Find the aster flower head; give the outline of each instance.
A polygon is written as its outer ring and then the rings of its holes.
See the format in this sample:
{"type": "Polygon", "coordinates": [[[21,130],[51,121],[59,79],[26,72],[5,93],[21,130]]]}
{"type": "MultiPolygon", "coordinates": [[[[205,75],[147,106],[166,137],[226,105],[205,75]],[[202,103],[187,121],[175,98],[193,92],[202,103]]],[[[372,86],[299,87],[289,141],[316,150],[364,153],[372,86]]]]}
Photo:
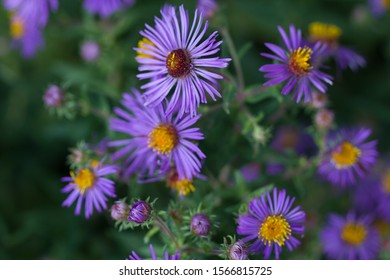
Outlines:
{"type": "Polygon", "coordinates": [[[193,215],[191,219],[191,223],[190,227],[192,232],[196,235],[201,237],[206,236],[209,232],[211,226],[211,222],[208,216],[202,213],[198,213],[194,215],[193,215]]]}
{"type": "Polygon", "coordinates": [[[177,191],[178,195],[182,197],[187,195],[195,191],[195,188],[193,184],[193,180],[191,178],[191,180],[184,178],[179,180],[178,174],[176,169],[175,168],[171,168],[168,172],[167,178],[166,181],[167,186],[176,191],[177,191]]]}
{"type": "Polygon", "coordinates": [[[335,259],[339,260],[346,259],[352,260],[357,259],[376,259],[378,256],[380,248],[380,241],[379,234],[372,227],[372,218],[368,216],[361,216],[359,217],[352,213],[348,213],[346,217],[334,214],[330,215],[327,223],[321,233],[321,239],[325,255],[330,259],[335,259]]]}
{"type": "Polygon", "coordinates": [[[325,49],[324,45],[318,42],[311,47],[304,45],[302,38],[301,30],[296,28],[292,25],[289,26],[290,35],[288,36],[284,30],[280,27],[277,27],[283,39],[285,49],[271,43],[265,43],[266,47],[274,53],[261,53],[262,56],[278,61],[276,64],[267,64],[259,68],[259,71],[267,73],[264,76],[269,79],[263,86],[274,86],[286,82],[281,91],[284,96],[292,92],[292,97],[296,102],[300,102],[303,97],[304,103],[313,100],[313,93],[312,86],[322,93],[326,93],[327,88],[326,84],[332,84],[332,77],[319,70],[319,58],[323,53],[325,49]]]}
{"type": "Polygon", "coordinates": [[[96,60],[99,57],[100,53],[100,46],[94,41],[87,41],[83,43],[80,50],[80,54],[84,61],[88,62],[92,62],[96,60]]]}
{"type": "Polygon", "coordinates": [[[245,165],[240,168],[240,172],[246,182],[252,182],[257,180],[260,176],[260,164],[257,162],[252,162],[245,165]]]}
{"type": "Polygon", "coordinates": [[[110,146],[122,147],[112,155],[113,160],[117,160],[121,158],[126,158],[124,164],[124,176],[127,177],[137,172],[141,181],[146,178],[150,178],[160,176],[168,171],[172,163],[176,168],[179,180],[187,179],[192,180],[194,176],[200,173],[201,161],[205,156],[193,141],[201,140],[204,138],[202,133],[196,128],[191,127],[200,117],[200,115],[192,118],[188,115],[181,118],[176,115],[177,111],[168,112],[163,104],[161,104],[153,108],[143,106],[143,99],[140,93],[135,89],[132,96],[126,92],[123,96],[122,105],[127,109],[116,108],[114,111],[118,117],[110,119],[110,129],[127,134],[131,138],[111,142],[110,146]]]}
{"type": "Polygon", "coordinates": [[[15,48],[20,49],[21,53],[24,58],[29,58],[33,57],[36,53],[43,45],[43,37],[40,29],[36,26],[31,24],[27,24],[22,17],[17,14],[13,14],[10,20],[10,29],[11,37],[13,38],[12,45],[15,48]]]}
{"type": "Polygon", "coordinates": [[[310,157],[317,153],[318,148],[315,143],[313,137],[304,131],[301,127],[292,125],[284,125],[277,128],[274,138],[272,140],[271,145],[274,150],[282,153],[286,153],[290,151],[294,152],[298,155],[310,157]]]}
{"type": "Polygon", "coordinates": [[[85,217],[88,218],[92,215],[95,208],[98,212],[107,209],[107,203],[108,197],[116,197],[114,182],[104,176],[111,174],[115,174],[117,170],[116,166],[112,165],[105,165],[101,162],[96,163],[92,161],[89,166],[79,169],[75,172],[71,171],[70,176],[61,178],[63,182],[67,182],[67,184],[61,191],[61,192],[70,194],[62,204],[63,207],[70,207],[77,199],[75,211],[75,215],[80,215],[82,204],[85,203],[85,217]]]}
{"type": "Polygon", "coordinates": [[[343,129],[334,133],[331,133],[327,140],[327,149],[322,158],[318,171],[321,176],[334,185],[343,188],[355,184],[358,178],[363,178],[375,162],[378,154],[376,148],[377,141],[372,141],[366,142],[371,133],[371,129],[361,128],[359,129],[343,129]]]}
{"type": "Polygon", "coordinates": [[[380,173],[374,172],[358,183],[356,190],[353,195],[354,195],[354,203],[355,207],[359,213],[367,213],[371,214],[374,218],[385,221],[390,222],[390,166],[386,166],[380,173]]]}
{"type": "Polygon", "coordinates": [[[217,88],[217,80],[222,78],[222,76],[209,70],[209,68],[226,68],[230,59],[224,59],[214,56],[219,51],[219,47],[222,42],[217,40],[218,31],[213,32],[206,40],[202,40],[208,28],[208,23],[203,24],[203,19],[196,10],[192,24],[190,24],[188,12],[181,5],[177,15],[175,7],[167,6],[161,12],[161,18],[155,18],[155,27],[147,25],[145,29],[139,33],[145,38],[143,44],[135,49],[139,55],[135,58],[140,64],[139,71],[143,73],[136,75],[141,80],[150,80],[140,88],[145,90],[144,94],[146,98],[145,106],[154,107],[162,103],[165,98],[170,98],[167,110],[168,113],[179,106],[179,117],[188,112],[192,116],[196,115],[200,103],[207,103],[207,94],[214,100],[221,95],[217,88]]]}
{"type": "Polygon", "coordinates": [[[43,96],[43,100],[46,106],[49,107],[57,107],[61,106],[64,100],[64,96],[62,91],[58,86],[54,85],[50,85],[45,92],[43,96]]]}
{"type": "Polygon", "coordinates": [[[214,0],[198,0],[197,3],[197,8],[200,13],[206,18],[211,18],[215,13],[218,7],[217,2],[214,0]]]}
{"type": "Polygon", "coordinates": [[[36,28],[40,28],[45,26],[47,24],[50,12],[58,9],[58,0],[4,0],[4,4],[5,8],[9,11],[15,12],[22,20],[26,26],[32,26],[36,28]]]}
{"type": "Polygon", "coordinates": [[[314,22],[309,25],[309,40],[314,43],[320,42],[324,44],[326,48],[324,55],[326,57],[333,57],[339,69],[344,70],[347,68],[349,68],[354,71],[358,70],[360,68],[365,66],[366,62],[364,58],[353,50],[349,48],[343,46],[339,43],[339,39],[342,34],[342,30],[337,26],[332,24],[328,24],[320,22],[314,22]]]}
{"type": "MultiPolygon", "coordinates": [[[[180,252],[178,252],[170,256],[169,255],[167,251],[165,251],[164,254],[164,260],[179,260],[181,255],[180,252]]],[[[130,255],[129,255],[127,259],[130,260],[144,260],[143,258],[139,257],[137,253],[134,251],[132,251],[130,255]]],[[[152,244],[150,244],[149,249],[150,249],[151,259],[154,260],[158,260],[158,258],[156,254],[152,244]]]]}
{"type": "Polygon", "coordinates": [[[128,219],[129,223],[131,221],[137,224],[141,224],[147,221],[151,216],[152,212],[152,208],[150,204],[148,202],[144,201],[137,201],[130,206],[130,210],[128,215],[128,219]]]}
{"type": "Polygon", "coordinates": [[[376,17],[379,17],[383,16],[386,12],[390,10],[390,0],[368,0],[371,10],[372,14],[376,17]]]}
{"type": "Polygon", "coordinates": [[[287,195],[285,190],[278,191],[275,187],[272,193],[268,192],[257,198],[253,198],[249,203],[247,213],[239,216],[238,221],[237,233],[246,236],[241,240],[244,242],[254,241],[249,247],[249,251],[254,254],[258,253],[262,253],[267,260],[274,250],[275,259],[278,259],[284,245],[291,251],[301,243],[295,236],[302,236],[304,232],[305,213],[301,210],[300,206],[292,207],[295,199],[287,195]]]}
{"type": "Polygon", "coordinates": [[[84,0],[84,8],[88,11],[94,14],[97,14],[103,17],[107,17],[116,12],[126,7],[131,7],[135,2],[135,0],[84,0]]]}

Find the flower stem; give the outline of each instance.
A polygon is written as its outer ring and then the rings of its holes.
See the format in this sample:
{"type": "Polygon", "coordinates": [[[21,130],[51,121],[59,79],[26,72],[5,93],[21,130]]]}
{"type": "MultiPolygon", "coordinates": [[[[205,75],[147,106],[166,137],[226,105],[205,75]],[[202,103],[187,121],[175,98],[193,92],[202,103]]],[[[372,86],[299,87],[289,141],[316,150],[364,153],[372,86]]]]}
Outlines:
{"type": "Polygon", "coordinates": [[[156,223],[161,229],[174,243],[177,251],[180,251],[180,247],[175,236],[172,232],[166,225],[164,222],[160,217],[156,215],[155,217],[155,221],[156,223]]]}
{"type": "Polygon", "coordinates": [[[241,64],[240,59],[237,52],[234,44],[229,32],[227,28],[221,28],[220,32],[226,40],[227,45],[230,53],[232,57],[232,59],[237,77],[237,93],[239,101],[243,97],[240,97],[243,93],[245,86],[244,78],[241,64]]]}

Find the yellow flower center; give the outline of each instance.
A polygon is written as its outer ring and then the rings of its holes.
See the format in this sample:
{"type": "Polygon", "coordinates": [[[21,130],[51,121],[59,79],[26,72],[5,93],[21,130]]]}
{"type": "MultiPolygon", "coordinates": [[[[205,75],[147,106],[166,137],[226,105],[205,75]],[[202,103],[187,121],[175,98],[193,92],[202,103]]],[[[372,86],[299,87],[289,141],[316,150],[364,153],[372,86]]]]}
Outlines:
{"type": "Polygon", "coordinates": [[[290,71],[294,74],[300,76],[305,75],[312,67],[310,63],[311,56],[312,52],[311,48],[307,47],[301,48],[301,47],[291,52],[288,64],[289,68],[290,71]]]}
{"type": "Polygon", "coordinates": [[[346,242],[351,245],[355,246],[359,246],[365,239],[367,234],[366,228],[362,225],[357,223],[347,223],[344,227],[341,234],[341,238],[346,242]]]}
{"type": "Polygon", "coordinates": [[[191,180],[186,179],[178,180],[178,175],[176,170],[171,170],[169,173],[167,181],[167,185],[178,192],[179,195],[184,196],[189,194],[190,193],[195,191],[195,188],[193,184],[193,181],[191,180]]]}
{"type": "Polygon", "coordinates": [[[168,55],[166,59],[166,65],[168,72],[172,77],[177,78],[183,77],[189,74],[191,70],[192,67],[191,58],[187,50],[182,49],[178,49],[168,53],[168,55]]]}
{"type": "Polygon", "coordinates": [[[382,183],[383,189],[385,192],[390,194],[390,170],[387,170],[385,173],[384,178],[383,176],[382,183]]]}
{"type": "Polygon", "coordinates": [[[283,246],[286,240],[288,240],[292,232],[289,223],[284,219],[282,215],[277,216],[268,216],[266,220],[262,224],[260,228],[258,233],[258,237],[262,240],[264,244],[269,246],[273,242],[277,243],[279,246],[283,246]]]}
{"type": "Polygon", "coordinates": [[[82,168],[84,169],[79,170],[76,176],[75,176],[73,172],[70,173],[72,178],[74,179],[74,182],[79,188],[82,195],[85,191],[86,190],[92,187],[95,181],[95,174],[91,170],[87,168],[82,168]]]}
{"type": "Polygon", "coordinates": [[[342,31],[338,26],[330,24],[327,24],[319,22],[314,22],[309,25],[309,30],[310,38],[314,41],[319,41],[327,43],[333,43],[337,41],[341,35],[342,31]]]}
{"type": "Polygon", "coordinates": [[[19,17],[15,16],[13,17],[12,18],[10,24],[10,32],[11,36],[15,39],[19,39],[23,36],[25,31],[25,27],[24,23],[19,17]]]}
{"type": "Polygon", "coordinates": [[[149,134],[148,139],[149,147],[160,154],[169,154],[176,145],[177,145],[178,141],[178,135],[176,130],[172,125],[168,124],[160,124],[149,134]]]}
{"type": "Polygon", "coordinates": [[[361,152],[358,148],[354,146],[349,142],[343,142],[339,147],[332,152],[332,161],[336,168],[339,169],[343,169],[352,166],[358,162],[360,155],[361,157],[361,152]]]}
{"type": "MultiPolygon", "coordinates": [[[[151,51],[151,46],[154,47],[155,45],[148,39],[144,37],[138,43],[138,48],[142,49],[143,50],[151,51]]],[[[141,51],[137,50],[137,58],[153,58],[153,56],[148,54],[146,54],[141,51]]]]}

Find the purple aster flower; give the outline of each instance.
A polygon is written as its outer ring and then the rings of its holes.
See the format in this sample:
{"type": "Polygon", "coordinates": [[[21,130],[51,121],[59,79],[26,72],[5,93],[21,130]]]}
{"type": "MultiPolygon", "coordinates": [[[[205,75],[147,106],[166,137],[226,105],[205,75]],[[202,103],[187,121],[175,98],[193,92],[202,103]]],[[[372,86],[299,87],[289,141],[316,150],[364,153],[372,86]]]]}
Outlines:
{"type": "Polygon", "coordinates": [[[135,2],[135,0],[85,0],[84,3],[84,8],[90,12],[94,14],[97,14],[103,17],[107,17],[125,7],[131,7],[135,2]]]}
{"type": "Polygon", "coordinates": [[[100,48],[98,44],[96,42],[92,41],[88,41],[83,43],[80,50],[80,54],[83,59],[88,62],[92,62],[96,60],[99,57],[100,53],[100,48]]]}
{"type": "Polygon", "coordinates": [[[327,224],[321,233],[321,239],[325,254],[330,259],[347,259],[351,260],[358,259],[376,259],[378,256],[380,248],[380,241],[379,234],[372,228],[372,219],[368,216],[357,217],[355,214],[350,213],[345,217],[334,214],[331,214],[327,224]]]}
{"type": "Polygon", "coordinates": [[[210,218],[209,220],[208,216],[202,213],[198,213],[198,214],[193,215],[191,219],[191,226],[190,224],[191,230],[195,235],[200,236],[202,237],[207,235],[210,229],[211,225],[210,218]]]}
{"type": "Polygon", "coordinates": [[[275,176],[280,174],[285,171],[285,165],[281,163],[273,162],[269,162],[271,163],[267,163],[266,167],[266,171],[268,175],[275,176]]]}
{"type": "Polygon", "coordinates": [[[47,23],[49,16],[50,11],[57,10],[58,6],[58,0],[4,0],[4,4],[5,8],[9,11],[16,12],[25,24],[27,26],[32,26],[36,28],[44,27],[47,23]]]}
{"type": "Polygon", "coordinates": [[[163,103],[153,108],[148,107],[144,107],[142,97],[138,91],[134,90],[132,95],[125,93],[123,96],[122,104],[127,110],[115,107],[114,112],[119,117],[110,119],[110,129],[124,133],[130,136],[130,139],[120,140],[111,142],[109,146],[124,146],[112,155],[113,160],[117,160],[124,157],[127,157],[124,163],[126,169],[124,175],[129,176],[139,171],[139,178],[149,178],[159,174],[166,174],[172,162],[177,170],[179,180],[185,179],[190,180],[195,176],[200,173],[201,161],[205,156],[193,141],[204,139],[203,135],[198,128],[190,128],[200,117],[200,115],[192,118],[188,115],[182,118],[176,116],[177,111],[167,112],[163,103]]]}
{"type": "Polygon", "coordinates": [[[284,245],[291,251],[298,246],[301,242],[293,235],[302,236],[304,232],[305,213],[301,210],[300,206],[291,209],[295,199],[287,196],[285,190],[278,191],[275,187],[271,196],[270,191],[257,198],[252,199],[249,204],[247,213],[239,216],[238,221],[237,234],[247,236],[241,240],[245,242],[255,240],[248,249],[255,254],[259,252],[264,253],[264,258],[268,259],[274,250],[276,260],[279,259],[280,254],[284,245]]]}
{"type": "Polygon", "coordinates": [[[130,206],[130,209],[128,217],[128,222],[132,221],[137,224],[141,224],[145,222],[151,217],[152,209],[151,205],[147,202],[143,201],[137,201],[130,206]]]}
{"type": "Polygon", "coordinates": [[[135,48],[138,54],[136,60],[140,63],[139,71],[144,72],[136,76],[141,80],[150,79],[147,83],[140,88],[145,90],[146,101],[144,105],[154,107],[161,103],[169,94],[170,98],[167,110],[168,114],[178,107],[180,117],[185,113],[190,113],[192,117],[196,114],[196,110],[200,103],[207,103],[206,93],[214,100],[222,95],[217,91],[217,80],[223,77],[207,68],[225,68],[230,60],[213,56],[219,51],[219,47],[222,42],[216,39],[218,32],[214,32],[207,39],[202,41],[208,26],[207,21],[202,29],[203,19],[196,10],[193,21],[190,25],[188,13],[181,5],[177,16],[175,7],[168,7],[161,11],[161,19],[156,17],[154,28],[146,24],[146,29],[139,33],[148,40],[141,47],[135,48]]]}
{"type": "Polygon", "coordinates": [[[243,177],[246,182],[251,182],[255,181],[259,178],[260,174],[260,164],[256,162],[251,162],[253,163],[249,163],[240,168],[240,171],[243,177]]]}
{"type": "Polygon", "coordinates": [[[359,129],[352,129],[348,130],[344,129],[330,135],[327,140],[327,149],[322,159],[318,170],[319,174],[334,185],[342,187],[346,187],[356,183],[357,178],[363,178],[375,162],[378,154],[376,148],[377,141],[366,142],[371,133],[371,129],[361,128],[359,129]]]}
{"type": "MultiPolygon", "coordinates": [[[[166,250],[164,253],[164,259],[167,260],[179,260],[180,258],[180,252],[177,252],[176,254],[169,256],[168,252],[166,250]]],[[[135,251],[132,251],[130,255],[128,257],[129,260],[144,260],[143,258],[139,257],[135,251]]],[[[149,245],[152,260],[158,260],[152,244],[149,245]]]]}
{"type": "Polygon", "coordinates": [[[268,64],[260,67],[259,71],[266,73],[265,77],[270,79],[263,86],[273,86],[287,81],[281,91],[284,96],[292,92],[293,94],[292,98],[299,103],[303,97],[305,102],[311,101],[313,98],[312,85],[320,92],[325,93],[327,89],[326,83],[332,85],[332,77],[320,71],[318,63],[319,59],[326,47],[320,43],[316,43],[313,47],[305,46],[302,39],[301,30],[296,28],[290,24],[290,37],[288,37],[285,31],[279,26],[278,29],[283,39],[286,49],[284,49],[274,44],[266,43],[266,47],[271,50],[274,54],[265,53],[261,53],[262,56],[278,61],[276,64],[268,64]]]}
{"type": "Polygon", "coordinates": [[[239,240],[232,244],[229,250],[229,259],[234,260],[244,260],[248,259],[248,248],[246,244],[241,240],[239,240]]]}
{"type": "Polygon", "coordinates": [[[50,85],[44,94],[43,99],[44,102],[47,107],[59,107],[63,104],[64,98],[62,90],[57,86],[55,85],[50,85]]]}
{"type": "Polygon", "coordinates": [[[218,7],[218,6],[215,0],[198,0],[197,3],[197,8],[200,13],[206,18],[210,18],[213,17],[218,7]]]}
{"type": "Polygon", "coordinates": [[[324,53],[324,57],[333,57],[339,69],[344,70],[347,68],[349,68],[354,71],[358,70],[360,68],[365,66],[366,62],[364,58],[351,49],[343,46],[339,42],[339,38],[342,33],[341,29],[335,25],[318,22],[314,22],[309,25],[309,40],[314,44],[320,42],[326,46],[326,49],[324,53]]]}
{"type": "Polygon", "coordinates": [[[354,203],[358,213],[368,213],[372,215],[377,219],[386,221],[390,223],[390,167],[387,167],[385,171],[380,175],[376,174],[367,177],[359,183],[354,194],[354,203]]]}
{"type": "Polygon", "coordinates": [[[117,201],[111,206],[110,210],[112,219],[117,221],[124,220],[127,218],[128,212],[128,204],[123,201],[117,201]]]}
{"type": "Polygon", "coordinates": [[[273,149],[281,153],[285,153],[291,151],[295,152],[296,154],[309,157],[315,155],[317,152],[318,148],[316,145],[312,136],[305,132],[300,127],[288,125],[285,125],[278,128],[272,141],[271,145],[273,149]]]}
{"type": "Polygon", "coordinates": [[[103,165],[101,162],[96,165],[91,163],[91,166],[80,169],[75,172],[70,171],[70,177],[63,177],[61,181],[69,183],[60,191],[64,193],[69,193],[68,198],[63,202],[62,206],[69,207],[77,200],[75,211],[76,216],[80,214],[83,202],[85,201],[85,217],[88,218],[93,214],[94,208],[99,212],[107,208],[107,197],[115,197],[115,189],[113,181],[103,177],[107,175],[117,173],[117,168],[113,165],[103,165]]]}
{"type": "Polygon", "coordinates": [[[170,168],[167,173],[167,177],[166,182],[167,186],[169,187],[173,190],[177,191],[178,195],[181,197],[185,196],[195,191],[195,186],[194,188],[193,180],[189,180],[185,178],[179,180],[178,174],[176,169],[174,168],[170,168]]]}
{"type": "Polygon", "coordinates": [[[41,48],[43,45],[43,37],[40,29],[34,25],[30,25],[26,24],[22,18],[17,15],[19,14],[14,14],[10,21],[11,35],[13,39],[12,45],[21,51],[23,57],[30,58],[34,56],[40,47],[41,48]]]}
{"type": "Polygon", "coordinates": [[[388,0],[368,0],[371,10],[372,14],[376,17],[380,17],[384,15],[386,12],[390,10],[390,1],[388,0]]]}

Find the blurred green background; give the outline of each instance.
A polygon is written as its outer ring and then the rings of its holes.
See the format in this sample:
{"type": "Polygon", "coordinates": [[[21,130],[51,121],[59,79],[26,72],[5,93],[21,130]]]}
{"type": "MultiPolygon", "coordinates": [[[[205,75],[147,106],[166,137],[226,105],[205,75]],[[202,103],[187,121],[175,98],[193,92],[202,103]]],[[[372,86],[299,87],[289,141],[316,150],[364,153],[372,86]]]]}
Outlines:
{"type": "MultiPolygon", "coordinates": [[[[138,0],[134,7],[114,15],[108,20],[102,21],[85,13],[81,7],[81,1],[60,1],[59,11],[51,15],[49,23],[45,30],[46,45],[33,59],[23,60],[17,51],[9,48],[10,43],[8,17],[4,10],[0,10],[0,245],[0,259],[123,259],[144,240],[142,230],[118,233],[114,227],[108,212],[94,216],[87,221],[83,216],[73,216],[73,208],[60,208],[65,196],[59,192],[63,185],[59,180],[70,171],[65,161],[70,149],[79,141],[95,142],[106,135],[106,121],[92,114],[88,106],[72,120],[61,119],[49,114],[42,103],[42,95],[50,83],[62,85],[66,81],[70,83],[69,90],[77,98],[88,92],[90,101],[106,104],[103,109],[109,115],[111,106],[116,105],[121,93],[131,87],[141,85],[134,76],[137,72],[133,49],[140,38],[139,32],[146,22],[151,23],[165,1],[153,0],[138,0]],[[101,43],[103,51],[97,67],[83,62],[79,55],[79,46],[87,39],[95,39],[101,43]]],[[[373,137],[379,140],[379,149],[382,156],[390,153],[390,50],[390,13],[379,19],[372,18],[366,1],[256,0],[220,0],[220,13],[225,19],[237,49],[251,43],[251,47],[242,60],[246,85],[261,83],[264,79],[258,68],[267,61],[258,54],[265,51],[264,42],[279,42],[278,25],[285,27],[292,23],[307,34],[307,25],[313,21],[321,21],[338,25],[343,31],[340,43],[353,48],[367,59],[367,67],[356,72],[345,71],[341,77],[335,79],[334,86],[329,88],[330,108],[335,110],[337,124],[365,124],[373,128],[373,137]]],[[[192,15],[196,0],[167,2],[173,4],[184,3],[192,15]]],[[[306,256],[302,251],[298,258],[321,258],[317,250],[311,250],[306,256]]],[[[207,140],[210,151],[214,145],[212,138],[207,140]]],[[[211,23],[211,29],[217,28],[218,21],[211,23]]],[[[233,147],[233,151],[239,151],[241,147],[233,147]]],[[[123,190],[119,194],[125,195],[127,191],[123,190]]]]}

